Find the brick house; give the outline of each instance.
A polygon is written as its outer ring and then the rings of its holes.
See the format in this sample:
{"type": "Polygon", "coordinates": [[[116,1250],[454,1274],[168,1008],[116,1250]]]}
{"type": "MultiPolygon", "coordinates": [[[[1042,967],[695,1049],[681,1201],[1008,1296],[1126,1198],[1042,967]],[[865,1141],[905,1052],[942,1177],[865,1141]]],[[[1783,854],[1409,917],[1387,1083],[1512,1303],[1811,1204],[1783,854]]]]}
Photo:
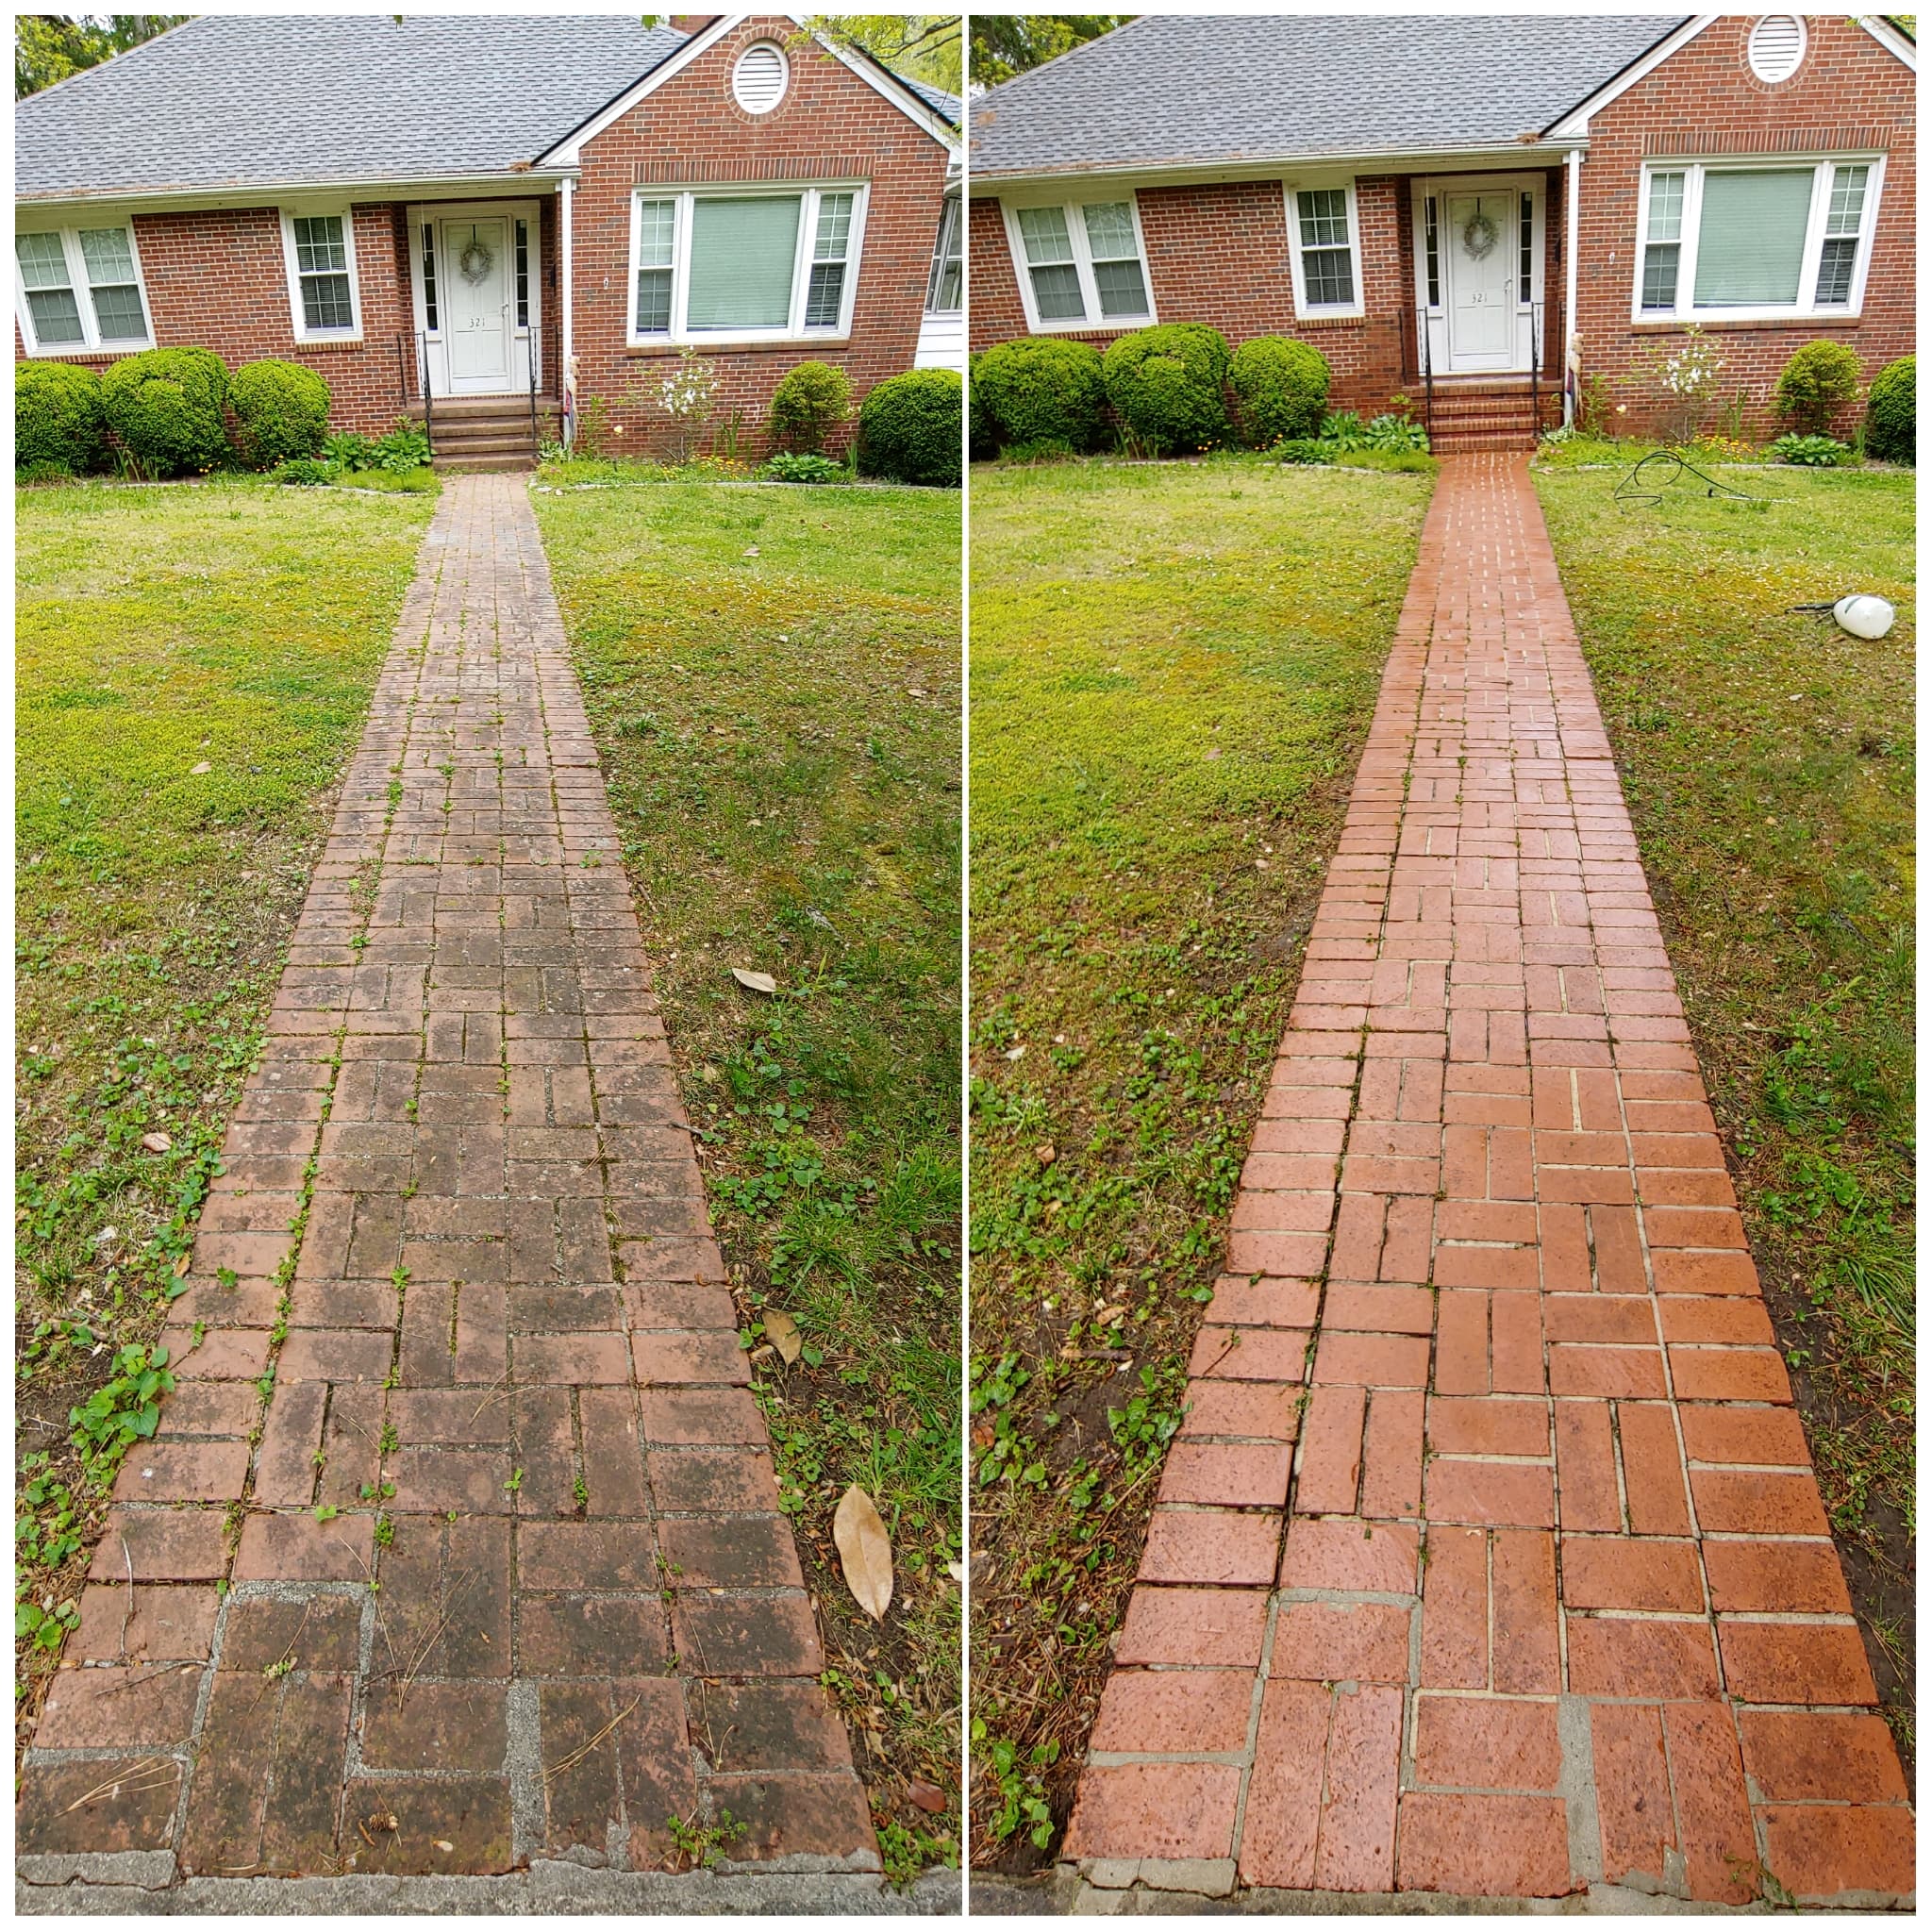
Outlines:
{"type": "Polygon", "coordinates": [[[591,410],[622,450],[660,449],[671,425],[646,395],[691,344],[720,372],[719,426],[756,454],[775,383],[808,357],[842,365],[858,392],[913,366],[959,363],[961,340],[958,104],[784,16],[680,16],[649,27],[636,16],[294,16],[204,15],[16,105],[16,354],[98,365],[155,345],[207,345],[234,366],[267,356],[308,364],[331,384],[334,426],[369,432],[426,410],[440,461],[479,467],[529,461],[533,420],[575,429],[591,410]]]}
{"type": "Polygon", "coordinates": [[[1064,334],[1098,344],[1156,321],[1208,322],[1235,342],[1264,332],[1301,337],[1329,358],[1334,406],[1374,414],[1400,392],[1428,410],[1439,449],[1528,446],[1534,425],[1604,398],[1640,428],[1660,406],[1646,352],[1699,326],[1724,357],[1722,400],[1741,405],[1747,432],[1772,429],[1772,384],[1793,349],[1821,336],[1850,342],[1868,377],[1912,347],[1915,44],[1877,16],[1192,16],[1147,15],[976,98],[969,118],[973,348],[1024,334],[1064,334]]]}

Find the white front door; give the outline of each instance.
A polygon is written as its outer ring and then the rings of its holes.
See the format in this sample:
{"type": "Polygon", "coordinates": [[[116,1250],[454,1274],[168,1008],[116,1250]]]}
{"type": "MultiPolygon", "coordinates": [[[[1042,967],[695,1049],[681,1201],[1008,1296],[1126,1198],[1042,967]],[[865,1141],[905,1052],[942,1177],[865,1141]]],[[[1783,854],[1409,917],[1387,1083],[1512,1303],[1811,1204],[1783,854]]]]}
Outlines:
{"type": "Polygon", "coordinates": [[[511,389],[514,322],[511,300],[509,222],[501,216],[475,215],[441,222],[441,258],[446,287],[441,293],[441,330],[446,349],[449,391],[454,394],[504,392],[511,389]]]}
{"type": "Polygon", "coordinates": [[[1517,368],[1519,236],[1519,196],[1513,190],[1446,193],[1439,244],[1445,270],[1443,294],[1447,308],[1448,373],[1506,371],[1517,368]]]}

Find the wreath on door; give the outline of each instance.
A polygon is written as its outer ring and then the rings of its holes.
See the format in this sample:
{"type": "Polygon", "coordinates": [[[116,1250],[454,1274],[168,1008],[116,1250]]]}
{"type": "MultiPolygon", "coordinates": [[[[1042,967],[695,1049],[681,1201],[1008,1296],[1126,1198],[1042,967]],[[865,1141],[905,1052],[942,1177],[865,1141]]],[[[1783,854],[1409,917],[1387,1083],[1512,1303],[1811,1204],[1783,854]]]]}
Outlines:
{"type": "Polygon", "coordinates": [[[1471,217],[1462,231],[1462,243],[1471,258],[1480,261],[1488,257],[1495,247],[1499,237],[1497,225],[1491,217],[1479,208],[1471,217]]]}
{"type": "Polygon", "coordinates": [[[472,237],[458,256],[458,267],[464,279],[473,286],[480,285],[487,279],[494,264],[494,254],[473,226],[472,237]]]}

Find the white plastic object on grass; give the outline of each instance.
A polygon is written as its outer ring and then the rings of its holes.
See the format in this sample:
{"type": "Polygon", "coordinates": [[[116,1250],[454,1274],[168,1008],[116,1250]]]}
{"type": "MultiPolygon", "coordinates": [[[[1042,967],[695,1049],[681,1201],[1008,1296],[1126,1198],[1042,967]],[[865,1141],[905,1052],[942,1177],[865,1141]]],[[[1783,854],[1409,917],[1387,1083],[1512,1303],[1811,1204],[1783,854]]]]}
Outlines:
{"type": "Polygon", "coordinates": [[[1888,635],[1895,621],[1895,608],[1887,599],[1871,594],[1856,593],[1840,598],[1832,608],[1835,620],[1846,631],[1861,639],[1875,640],[1888,635]]]}

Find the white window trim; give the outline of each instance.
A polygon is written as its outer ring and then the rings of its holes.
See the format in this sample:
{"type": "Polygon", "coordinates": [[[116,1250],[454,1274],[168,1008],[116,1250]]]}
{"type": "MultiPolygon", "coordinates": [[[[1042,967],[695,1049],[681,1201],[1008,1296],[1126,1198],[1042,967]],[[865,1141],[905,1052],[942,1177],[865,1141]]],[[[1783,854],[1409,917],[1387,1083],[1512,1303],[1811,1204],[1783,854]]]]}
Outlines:
{"type": "Polygon", "coordinates": [[[1827,322],[1859,320],[1875,237],[1883,183],[1885,156],[1874,152],[1647,158],[1643,166],[1637,201],[1636,256],[1632,290],[1632,321],[1639,324],[1713,324],[1782,320],[1827,322]],[[1693,302],[1704,183],[1708,172],[1794,170],[1807,165],[1814,171],[1796,305],[1756,308],[1697,308],[1693,302]],[[1814,300],[1835,167],[1849,164],[1869,168],[1853,283],[1848,303],[1820,308],[1814,300]],[[1671,310],[1643,308],[1642,294],[1652,175],[1679,172],[1686,176],[1680,236],[1676,307],[1671,310]]]}
{"type": "Polygon", "coordinates": [[[631,348],[694,345],[723,348],[768,342],[828,343],[848,341],[852,331],[870,187],[864,180],[788,181],[722,183],[716,187],[642,183],[633,191],[629,212],[628,273],[625,295],[626,343],[631,348]],[[768,198],[795,192],[804,195],[792,275],[791,307],[784,326],[729,331],[689,329],[688,309],[693,205],[697,199],[768,198]],[[644,202],[675,201],[672,274],[672,313],[670,333],[639,334],[636,325],[641,207],[644,202]],[[840,320],[835,326],[805,327],[821,195],[850,192],[855,198],[848,235],[840,320]]]}
{"type": "Polygon", "coordinates": [[[79,356],[139,354],[155,346],[154,321],[132,216],[84,223],[84,226],[122,228],[126,234],[146,326],[145,338],[104,342],[100,337],[79,237],[81,223],[70,227],[25,227],[17,232],[58,235],[60,239],[83,333],[82,341],[42,345],[38,341],[16,248],[14,258],[17,321],[28,358],[58,360],[79,356]]]}
{"type": "Polygon", "coordinates": [[[1152,275],[1137,193],[1130,190],[1121,193],[1092,192],[1069,197],[1064,192],[1002,198],[1001,206],[1010,251],[1029,333],[1129,333],[1158,323],[1152,275]],[[1148,308],[1144,317],[1107,317],[1101,308],[1083,210],[1086,206],[1124,202],[1129,206],[1148,308]],[[1059,207],[1065,213],[1085,314],[1080,318],[1042,319],[1039,314],[1018,214],[1021,208],[1059,207]]]}
{"type": "Polygon", "coordinates": [[[363,334],[363,315],[354,230],[354,208],[344,203],[286,205],[279,209],[293,337],[297,342],[359,342],[363,334]],[[293,222],[297,216],[306,218],[338,215],[342,223],[353,323],[349,328],[311,329],[305,325],[293,222]]]}
{"type": "Polygon", "coordinates": [[[1357,187],[1355,177],[1296,177],[1284,182],[1284,210],[1287,228],[1295,317],[1309,320],[1361,318],[1365,313],[1362,253],[1358,226],[1357,187]],[[1348,304],[1310,304],[1306,294],[1302,242],[1297,197],[1300,192],[1318,192],[1339,188],[1344,191],[1355,300],[1348,304]]]}

